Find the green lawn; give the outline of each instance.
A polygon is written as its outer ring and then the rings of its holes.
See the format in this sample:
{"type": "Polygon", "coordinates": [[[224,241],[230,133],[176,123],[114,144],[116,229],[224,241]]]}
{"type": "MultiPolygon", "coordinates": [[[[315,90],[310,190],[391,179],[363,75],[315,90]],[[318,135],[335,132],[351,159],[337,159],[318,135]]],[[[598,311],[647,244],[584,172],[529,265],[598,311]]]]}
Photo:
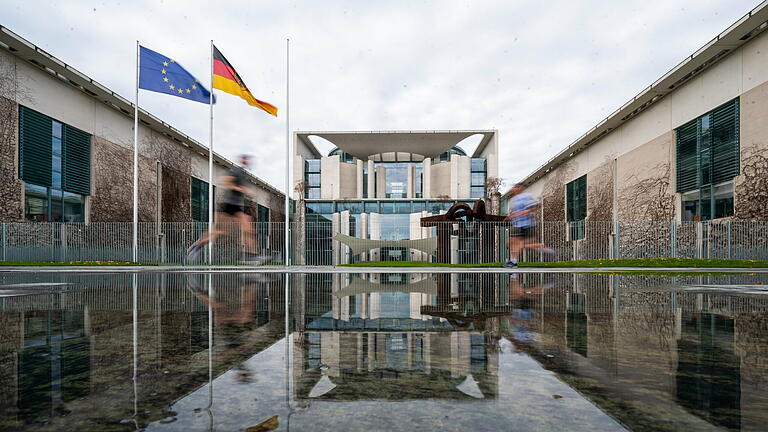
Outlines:
{"type": "Polygon", "coordinates": [[[0,261],[0,266],[132,266],[145,265],[130,262],[112,261],[80,261],[58,262],[32,261],[0,261]]]}
{"type": "MultiPolygon", "coordinates": [[[[659,268],[687,267],[694,268],[768,268],[768,261],[748,260],[708,259],[676,258],[659,258],[657,259],[619,259],[585,260],[553,262],[543,262],[537,263],[527,262],[519,263],[519,267],[536,268],[583,268],[606,267],[626,267],[659,268]]],[[[367,262],[351,264],[346,264],[342,266],[361,267],[462,267],[466,268],[489,267],[501,267],[503,263],[459,264],[452,264],[421,262],[393,261],[380,261],[378,262],[367,262]]]]}

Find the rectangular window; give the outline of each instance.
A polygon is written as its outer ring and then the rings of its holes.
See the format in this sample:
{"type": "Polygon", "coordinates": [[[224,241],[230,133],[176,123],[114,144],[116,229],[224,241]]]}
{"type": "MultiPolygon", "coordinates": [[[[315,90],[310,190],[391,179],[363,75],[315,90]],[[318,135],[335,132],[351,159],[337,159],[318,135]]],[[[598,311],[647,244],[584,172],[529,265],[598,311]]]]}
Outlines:
{"type": "Polygon", "coordinates": [[[53,222],[81,222],[85,220],[84,208],[85,196],[90,194],[90,156],[91,136],[83,131],[57,121],[36,111],[20,106],[19,111],[19,178],[25,182],[25,219],[30,221],[53,222]]]}
{"type": "Polygon", "coordinates": [[[304,193],[306,199],[319,199],[321,196],[321,159],[310,159],[305,161],[304,179],[306,184],[304,193]]]}
{"type": "Polygon", "coordinates": [[[313,202],[306,204],[307,213],[331,214],[334,212],[333,207],[333,202],[313,202]]]}
{"type": "Polygon", "coordinates": [[[270,243],[269,244],[270,230],[270,209],[257,203],[257,219],[258,225],[257,235],[259,248],[262,250],[266,249],[270,243]]]}
{"type": "Polygon", "coordinates": [[[566,216],[569,223],[570,231],[570,239],[573,240],[583,239],[585,235],[584,226],[584,222],[587,212],[587,180],[586,175],[584,175],[566,185],[566,216]]]}
{"type": "Polygon", "coordinates": [[[345,211],[345,210],[350,212],[350,214],[358,214],[362,213],[363,207],[363,202],[337,202],[336,206],[338,212],[345,211]]]}
{"type": "Polygon", "coordinates": [[[485,158],[472,158],[470,162],[471,170],[471,183],[470,198],[482,198],[486,195],[485,185],[487,177],[487,162],[485,158]]]}
{"type": "Polygon", "coordinates": [[[724,185],[731,181],[739,172],[739,99],[736,98],[676,129],[676,174],[677,192],[681,194],[683,220],[708,220],[714,218],[733,216],[733,197],[732,186],[724,185]]]}
{"type": "Polygon", "coordinates": [[[208,183],[192,176],[191,181],[191,217],[194,222],[208,222],[208,215],[209,211],[208,206],[208,199],[209,187],[208,183]]]}
{"type": "Polygon", "coordinates": [[[421,198],[423,195],[423,165],[424,164],[420,163],[415,165],[414,170],[414,198],[421,198]]]}
{"type": "Polygon", "coordinates": [[[368,198],[368,170],[367,168],[363,168],[363,184],[362,197],[364,198],[368,198]]]}

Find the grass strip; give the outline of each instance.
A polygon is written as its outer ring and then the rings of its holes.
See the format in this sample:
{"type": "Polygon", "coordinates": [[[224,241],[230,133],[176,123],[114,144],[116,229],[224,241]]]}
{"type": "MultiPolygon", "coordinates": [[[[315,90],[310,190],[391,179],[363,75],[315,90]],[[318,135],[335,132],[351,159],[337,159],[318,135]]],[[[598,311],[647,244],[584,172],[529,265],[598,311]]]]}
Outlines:
{"type": "Polygon", "coordinates": [[[117,261],[75,261],[59,262],[37,261],[0,261],[0,266],[142,266],[147,264],[117,261]]]}
{"type": "MultiPolygon", "coordinates": [[[[580,268],[613,267],[664,268],[768,268],[768,261],[762,260],[701,259],[691,258],[643,258],[639,259],[615,259],[583,260],[552,262],[525,262],[519,263],[519,267],[534,268],[580,268]]],[[[379,261],[375,262],[365,262],[350,264],[345,264],[341,266],[358,267],[452,267],[467,268],[500,267],[504,263],[456,264],[400,261],[379,261]]]]}

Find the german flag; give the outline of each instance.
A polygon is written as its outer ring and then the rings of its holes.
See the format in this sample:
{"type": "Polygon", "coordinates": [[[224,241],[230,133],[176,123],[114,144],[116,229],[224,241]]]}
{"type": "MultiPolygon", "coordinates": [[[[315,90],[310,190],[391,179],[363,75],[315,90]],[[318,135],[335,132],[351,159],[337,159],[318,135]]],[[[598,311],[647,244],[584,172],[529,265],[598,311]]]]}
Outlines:
{"type": "Polygon", "coordinates": [[[213,62],[213,83],[212,87],[243,98],[248,104],[259,108],[276,117],[278,108],[266,102],[259,100],[254,97],[233,67],[215,46],[213,48],[214,53],[213,62]]]}

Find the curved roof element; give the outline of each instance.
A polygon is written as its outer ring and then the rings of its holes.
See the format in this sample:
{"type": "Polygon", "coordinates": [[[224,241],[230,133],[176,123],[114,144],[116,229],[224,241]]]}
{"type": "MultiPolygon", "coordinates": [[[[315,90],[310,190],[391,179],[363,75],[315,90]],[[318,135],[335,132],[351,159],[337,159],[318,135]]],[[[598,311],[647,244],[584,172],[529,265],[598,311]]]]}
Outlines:
{"type": "Polygon", "coordinates": [[[419,281],[406,284],[387,284],[375,283],[368,280],[357,278],[353,278],[348,285],[337,291],[332,293],[335,297],[343,297],[370,293],[393,292],[421,293],[431,295],[437,295],[437,281],[433,278],[423,279],[419,281]]]}
{"type": "Polygon", "coordinates": [[[370,156],[388,152],[416,153],[423,156],[433,158],[449,150],[468,137],[479,134],[482,138],[474,154],[479,155],[497,132],[492,130],[475,130],[473,131],[359,131],[337,132],[298,132],[296,137],[310,149],[315,149],[315,153],[319,154],[309,138],[311,136],[317,136],[329,141],[344,151],[362,160],[367,160],[370,156]]]}

